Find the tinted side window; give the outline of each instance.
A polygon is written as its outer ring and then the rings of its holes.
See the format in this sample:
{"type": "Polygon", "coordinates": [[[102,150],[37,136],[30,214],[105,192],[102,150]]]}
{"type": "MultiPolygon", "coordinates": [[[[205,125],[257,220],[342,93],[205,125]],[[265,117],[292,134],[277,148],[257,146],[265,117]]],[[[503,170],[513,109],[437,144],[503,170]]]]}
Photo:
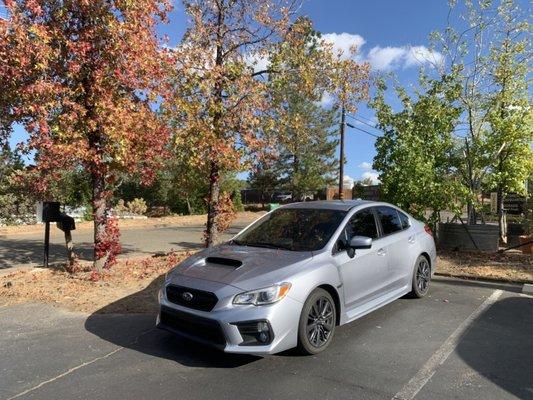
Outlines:
{"type": "Polygon", "coordinates": [[[349,221],[346,226],[346,239],[349,240],[355,236],[365,236],[370,237],[374,239],[378,237],[378,233],[376,224],[374,216],[372,209],[366,209],[356,213],[349,221]]]}
{"type": "Polygon", "coordinates": [[[378,218],[379,218],[383,230],[383,234],[386,235],[402,230],[402,225],[397,212],[395,209],[389,207],[385,207],[377,207],[378,218]]]}
{"type": "Polygon", "coordinates": [[[410,225],[408,217],[404,213],[400,212],[398,212],[398,216],[399,215],[402,227],[402,229],[407,229],[410,225]]]}

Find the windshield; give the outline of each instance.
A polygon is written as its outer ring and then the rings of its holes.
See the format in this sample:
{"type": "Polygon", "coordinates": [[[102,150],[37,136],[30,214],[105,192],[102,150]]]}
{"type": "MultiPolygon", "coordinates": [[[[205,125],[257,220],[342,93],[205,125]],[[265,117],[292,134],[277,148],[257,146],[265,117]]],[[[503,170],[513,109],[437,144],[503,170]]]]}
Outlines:
{"type": "Polygon", "coordinates": [[[315,251],[324,247],[346,215],[346,211],[322,209],[297,209],[283,208],[274,211],[258,221],[229,243],[239,245],[259,247],[277,248],[296,251],[315,251]]]}

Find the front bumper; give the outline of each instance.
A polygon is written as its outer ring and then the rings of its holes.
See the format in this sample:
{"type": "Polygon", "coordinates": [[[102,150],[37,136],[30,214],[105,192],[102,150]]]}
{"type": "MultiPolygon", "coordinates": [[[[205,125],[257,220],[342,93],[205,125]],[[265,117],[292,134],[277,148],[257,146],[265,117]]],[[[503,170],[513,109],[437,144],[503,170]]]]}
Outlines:
{"type": "Polygon", "coordinates": [[[218,301],[224,305],[218,306],[211,312],[201,311],[188,308],[169,302],[162,289],[160,296],[160,310],[156,323],[158,327],[207,345],[213,346],[229,353],[239,353],[264,355],[277,353],[295,347],[297,343],[297,331],[302,307],[301,303],[287,296],[279,302],[269,305],[260,306],[248,305],[234,305],[227,301],[218,301]],[[270,328],[273,338],[270,344],[264,345],[254,345],[246,344],[236,323],[251,321],[266,321],[270,328]]]}

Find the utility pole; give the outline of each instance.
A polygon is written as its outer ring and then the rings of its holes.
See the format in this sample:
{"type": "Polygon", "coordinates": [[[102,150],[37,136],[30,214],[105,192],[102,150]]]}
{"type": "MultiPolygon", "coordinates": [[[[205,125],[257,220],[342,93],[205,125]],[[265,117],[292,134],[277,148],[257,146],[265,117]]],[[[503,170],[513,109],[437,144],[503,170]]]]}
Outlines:
{"type": "Polygon", "coordinates": [[[345,123],[346,111],[343,103],[341,106],[341,113],[340,136],[340,141],[339,174],[339,200],[343,200],[344,196],[343,194],[344,162],[344,149],[345,123]]]}

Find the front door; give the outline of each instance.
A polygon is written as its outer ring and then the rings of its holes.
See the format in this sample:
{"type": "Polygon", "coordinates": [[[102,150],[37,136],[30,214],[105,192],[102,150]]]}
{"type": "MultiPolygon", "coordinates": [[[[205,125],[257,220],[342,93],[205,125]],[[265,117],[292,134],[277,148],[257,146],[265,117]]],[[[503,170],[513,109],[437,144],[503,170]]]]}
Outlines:
{"type": "Polygon", "coordinates": [[[380,295],[384,282],[387,269],[387,261],[386,252],[379,245],[379,240],[373,244],[370,249],[359,249],[355,251],[355,255],[352,259],[346,250],[346,245],[353,236],[365,236],[370,237],[375,241],[378,237],[378,231],[373,209],[370,207],[356,212],[347,223],[337,243],[333,258],[338,267],[343,281],[345,308],[347,312],[354,308],[358,307],[380,295]]]}

